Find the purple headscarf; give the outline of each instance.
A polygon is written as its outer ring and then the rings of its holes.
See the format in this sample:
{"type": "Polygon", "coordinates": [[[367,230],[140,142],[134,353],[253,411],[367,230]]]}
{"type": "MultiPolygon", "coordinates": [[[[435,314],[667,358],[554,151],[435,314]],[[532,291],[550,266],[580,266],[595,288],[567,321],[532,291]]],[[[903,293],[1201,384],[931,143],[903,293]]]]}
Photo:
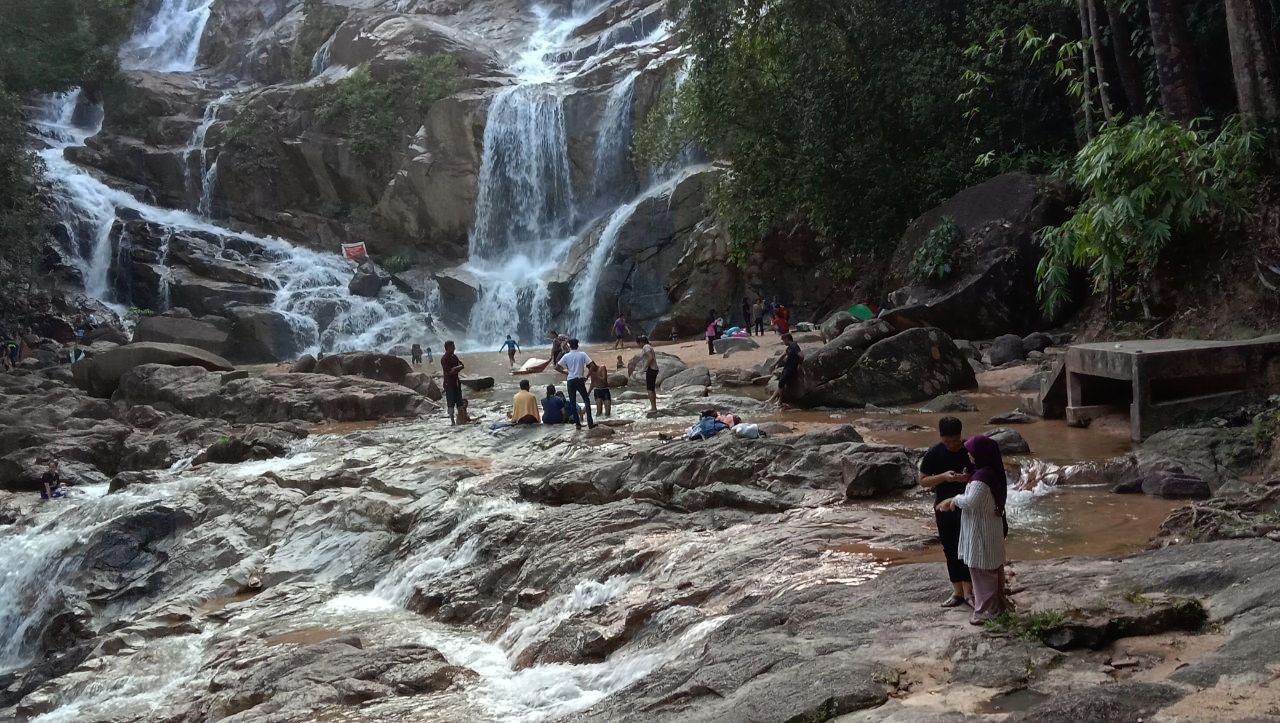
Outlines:
{"type": "Polygon", "coordinates": [[[984,435],[977,435],[967,440],[964,445],[973,460],[975,468],[970,480],[984,482],[989,488],[994,499],[997,512],[1003,515],[1007,497],[1007,477],[998,443],[984,435]]]}

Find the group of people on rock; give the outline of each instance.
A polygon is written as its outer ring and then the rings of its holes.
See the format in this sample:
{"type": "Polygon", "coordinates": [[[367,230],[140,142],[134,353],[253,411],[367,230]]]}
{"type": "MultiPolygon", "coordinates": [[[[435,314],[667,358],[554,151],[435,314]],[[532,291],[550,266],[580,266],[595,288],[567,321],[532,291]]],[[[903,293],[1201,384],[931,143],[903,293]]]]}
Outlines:
{"type": "MultiPolygon", "coordinates": [[[[552,385],[547,386],[546,395],[541,403],[542,412],[539,416],[537,400],[532,393],[528,380],[522,380],[513,401],[510,421],[514,424],[555,424],[571,422],[580,429],[585,416],[587,428],[595,428],[595,416],[612,417],[612,396],[608,365],[599,364],[580,348],[580,341],[574,337],[564,342],[565,352],[556,356],[557,349],[553,349],[554,369],[566,375],[567,397],[552,385]],[[592,414],[592,397],[595,402],[595,415],[592,414]],[[577,403],[581,397],[582,407],[577,403]]],[[[656,412],[656,394],[658,367],[656,353],[646,336],[639,336],[636,341],[642,352],[627,368],[629,373],[633,373],[639,364],[644,363],[647,391],[652,411],[656,412]]],[[[622,369],[621,356],[618,356],[618,368],[622,369]]]]}
{"type": "Polygon", "coordinates": [[[1005,537],[1008,532],[1006,512],[1007,478],[998,443],[983,434],[964,440],[962,420],[948,416],[941,419],[938,426],[940,441],[927,451],[920,464],[920,485],[934,490],[935,521],[943,548],[952,591],[941,607],[948,608],[967,606],[972,610],[970,623],[980,625],[1011,608],[1005,578],[1005,537]]]}
{"type": "Polygon", "coordinates": [[[741,301],[740,314],[741,324],[735,327],[727,327],[726,319],[714,309],[709,310],[705,334],[709,355],[716,355],[714,342],[724,337],[725,333],[734,334],[736,329],[743,336],[763,336],[767,327],[780,336],[788,334],[791,326],[790,310],[775,297],[771,303],[766,304],[763,298],[757,298],[753,304],[749,298],[744,296],[741,301]]]}

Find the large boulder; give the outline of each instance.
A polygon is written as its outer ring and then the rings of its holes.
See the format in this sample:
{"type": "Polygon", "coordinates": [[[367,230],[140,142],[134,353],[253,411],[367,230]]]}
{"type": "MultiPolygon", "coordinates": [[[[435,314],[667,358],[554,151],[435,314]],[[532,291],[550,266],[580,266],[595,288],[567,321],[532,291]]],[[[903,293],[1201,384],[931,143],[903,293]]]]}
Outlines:
{"type": "Polygon", "coordinates": [[[713,348],[717,354],[727,355],[735,351],[751,350],[759,348],[759,343],[750,337],[724,337],[713,342],[713,348]]]}
{"type": "Polygon", "coordinates": [[[1005,334],[994,339],[988,353],[988,361],[993,366],[999,366],[1013,362],[1021,361],[1027,356],[1022,337],[1012,334],[1005,334]]]}
{"type": "Polygon", "coordinates": [[[311,341],[308,337],[308,331],[300,328],[288,317],[281,312],[263,306],[235,305],[227,308],[226,313],[234,321],[230,337],[231,347],[230,355],[236,360],[248,363],[277,362],[293,360],[311,341]]]}
{"type": "Polygon", "coordinates": [[[178,344],[200,348],[219,355],[226,354],[228,334],[210,323],[194,319],[171,316],[151,316],[140,318],[133,334],[133,342],[156,342],[178,344]]]}
{"type": "Polygon", "coordinates": [[[218,418],[237,423],[303,421],[311,422],[375,420],[392,417],[411,417],[434,406],[418,392],[401,385],[351,376],[336,377],[322,374],[287,374],[234,378],[192,367],[178,368],[151,364],[137,367],[124,374],[113,399],[130,405],[145,404],[175,410],[194,417],[218,418]]]}
{"type": "Polygon", "coordinates": [[[398,384],[404,384],[407,376],[413,372],[409,363],[401,357],[371,352],[354,352],[330,355],[318,361],[314,368],[314,373],[335,376],[355,376],[398,384]]]}
{"type": "Polygon", "coordinates": [[[1043,227],[1061,222],[1066,217],[1063,193],[1043,178],[1021,173],[1008,173],[965,190],[914,221],[904,235],[891,262],[888,283],[901,287],[889,294],[891,311],[886,315],[899,329],[931,325],[959,338],[975,339],[990,338],[1005,333],[1025,334],[1055,325],[1062,317],[1045,315],[1037,295],[1036,270],[1043,253],[1036,234],[1043,227]],[[953,219],[962,236],[953,259],[953,271],[940,281],[923,283],[912,277],[913,260],[932,232],[948,218],[953,219]]]}
{"type": "Polygon", "coordinates": [[[850,326],[838,337],[810,355],[802,367],[802,383],[788,389],[785,401],[803,406],[851,406],[904,404],[933,398],[945,392],[976,388],[976,378],[968,360],[945,333],[938,329],[918,328],[896,333],[884,320],[874,320],[850,326]]]}
{"type": "Polygon", "coordinates": [[[187,366],[198,367],[211,371],[231,371],[234,367],[227,360],[206,350],[191,346],[153,342],[140,342],[110,349],[73,365],[72,370],[75,382],[78,387],[97,397],[110,397],[116,389],[122,376],[130,370],[140,365],[157,364],[179,367],[187,366]]]}
{"type": "MultiPolygon", "coordinates": [[[[687,366],[679,357],[662,352],[655,352],[658,369],[658,384],[661,385],[670,377],[686,370],[687,366]]],[[[635,371],[631,373],[631,383],[637,385],[643,390],[645,382],[645,366],[640,354],[636,353],[628,363],[635,371]]]]}
{"type": "Polygon", "coordinates": [[[361,264],[356,270],[348,286],[348,292],[354,295],[372,298],[377,297],[383,287],[389,283],[389,277],[379,272],[377,268],[371,264],[361,264]]]}
{"type": "Polygon", "coordinates": [[[821,325],[820,329],[822,336],[824,342],[833,340],[839,336],[847,327],[859,321],[846,310],[839,310],[830,315],[821,325]]]}

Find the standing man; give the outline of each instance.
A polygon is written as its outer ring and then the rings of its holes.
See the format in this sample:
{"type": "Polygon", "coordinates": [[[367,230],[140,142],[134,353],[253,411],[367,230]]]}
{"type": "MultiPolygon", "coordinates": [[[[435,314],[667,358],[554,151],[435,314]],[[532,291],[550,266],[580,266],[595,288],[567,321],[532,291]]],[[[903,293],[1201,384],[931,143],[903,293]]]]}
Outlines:
{"type": "Polygon", "coordinates": [[[802,350],[789,333],[782,335],[781,339],[785,345],[785,350],[782,356],[775,364],[774,369],[782,366],[782,373],[778,381],[778,390],[770,400],[781,405],[788,391],[793,388],[799,379],[800,367],[804,360],[804,355],[802,350]]]}
{"type": "Polygon", "coordinates": [[[764,325],[765,307],[763,299],[758,297],[753,307],[754,331],[755,335],[763,336],[764,332],[764,325]]]}
{"type": "MultiPolygon", "coordinates": [[[[591,393],[595,400],[597,417],[611,417],[611,394],[609,380],[609,372],[607,365],[601,364],[595,366],[590,375],[591,387],[591,393]]],[[[619,363],[622,357],[618,356],[619,363]]]]}
{"type": "Polygon", "coordinates": [[[641,355],[633,360],[628,368],[628,374],[633,373],[636,362],[643,362],[646,374],[646,388],[651,405],[650,415],[656,416],[657,412],[656,399],[656,390],[658,374],[658,366],[656,360],[656,353],[647,336],[641,335],[636,341],[641,348],[641,355]]]}
{"type": "Polygon", "coordinates": [[[613,325],[613,330],[615,338],[615,343],[614,350],[623,348],[625,336],[630,332],[623,314],[619,314],[613,325]]]}
{"type": "Polygon", "coordinates": [[[743,318],[742,329],[743,329],[750,333],[752,322],[752,310],[750,301],[748,297],[744,296],[741,301],[742,320],[743,318]]]}
{"type": "Polygon", "coordinates": [[[414,343],[411,348],[411,364],[416,367],[420,366],[422,364],[423,350],[419,343],[414,343]]]}
{"type": "Polygon", "coordinates": [[[520,350],[519,344],[513,339],[511,335],[507,335],[505,340],[499,350],[506,349],[509,360],[509,367],[514,370],[514,363],[517,352],[520,350]]]}
{"type": "Polygon", "coordinates": [[[973,468],[962,439],[962,421],[957,418],[949,416],[939,419],[938,428],[941,441],[930,448],[923,457],[920,466],[920,485],[935,491],[935,520],[944,552],[949,579],[952,585],[952,593],[941,607],[948,608],[971,603],[973,597],[970,572],[965,562],[957,557],[961,528],[961,514],[959,510],[943,511],[937,510],[938,503],[964,493],[973,468]]]}
{"type": "Polygon", "coordinates": [[[587,388],[588,376],[597,366],[586,353],[579,350],[579,339],[573,338],[568,341],[569,352],[560,358],[556,368],[567,373],[568,400],[571,417],[579,430],[582,426],[576,399],[580,393],[586,410],[588,428],[594,428],[595,425],[591,411],[591,403],[587,388]]]}
{"type": "Polygon", "coordinates": [[[456,424],[456,409],[461,406],[463,397],[460,381],[460,373],[465,367],[455,352],[456,347],[452,340],[447,340],[444,345],[445,354],[441,357],[442,380],[451,427],[456,424]]]}

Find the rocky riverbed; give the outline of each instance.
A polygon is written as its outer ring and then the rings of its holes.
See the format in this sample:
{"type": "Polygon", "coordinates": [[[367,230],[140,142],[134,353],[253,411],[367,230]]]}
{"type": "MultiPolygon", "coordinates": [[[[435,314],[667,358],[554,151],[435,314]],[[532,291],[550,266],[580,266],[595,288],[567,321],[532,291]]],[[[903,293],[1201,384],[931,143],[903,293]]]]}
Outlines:
{"type": "MultiPolygon", "coordinates": [[[[686,368],[662,394],[663,417],[646,418],[647,402],[622,398],[605,433],[543,427],[490,431],[516,384],[495,354],[467,354],[470,370],[496,376],[494,389],[473,396],[483,424],[454,428],[430,402],[351,405],[341,396],[399,400],[403,384],[262,369],[249,374],[147,364],[129,372],[111,399],[94,399],[71,385],[64,368],[4,375],[6,490],[0,494],[0,537],[11,556],[1,579],[0,716],[39,721],[213,720],[958,720],[972,718],[1114,720],[1244,719],[1274,715],[1275,608],[1272,489],[1248,474],[1265,469],[1265,460],[1224,453],[1245,430],[1194,430],[1130,453],[1121,435],[1042,422],[1017,425],[1031,453],[1009,458],[1031,488],[1013,493],[1011,553],[1019,613],[1004,632],[972,628],[965,615],[936,607],[944,588],[925,494],[914,486],[912,469],[938,412],[911,409],[780,412],[761,403],[756,388],[727,385],[771,349],[719,358],[699,377],[705,346],[666,347],[686,368]],[[1179,501],[1109,492],[1119,477],[1170,466],[1215,433],[1215,499],[1174,515],[1154,551],[1141,552],[1179,501]],[[761,440],[663,441],[708,406],[733,409],[773,432],[761,440]],[[23,472],[53,455],[80,481],[68,498],[41,503],[23,472]],[[267,419],[282,409],[318,409],[316,419],[352,420],[328,425],[267,419]],[[221,406],[204,400],[209,385],[227,389],[221,406]]],[[[979,376],[979,389],[960,397],[971,431],[1009,410],[1012,386],[1037,369],[1025,365],[979,376]]]]}

